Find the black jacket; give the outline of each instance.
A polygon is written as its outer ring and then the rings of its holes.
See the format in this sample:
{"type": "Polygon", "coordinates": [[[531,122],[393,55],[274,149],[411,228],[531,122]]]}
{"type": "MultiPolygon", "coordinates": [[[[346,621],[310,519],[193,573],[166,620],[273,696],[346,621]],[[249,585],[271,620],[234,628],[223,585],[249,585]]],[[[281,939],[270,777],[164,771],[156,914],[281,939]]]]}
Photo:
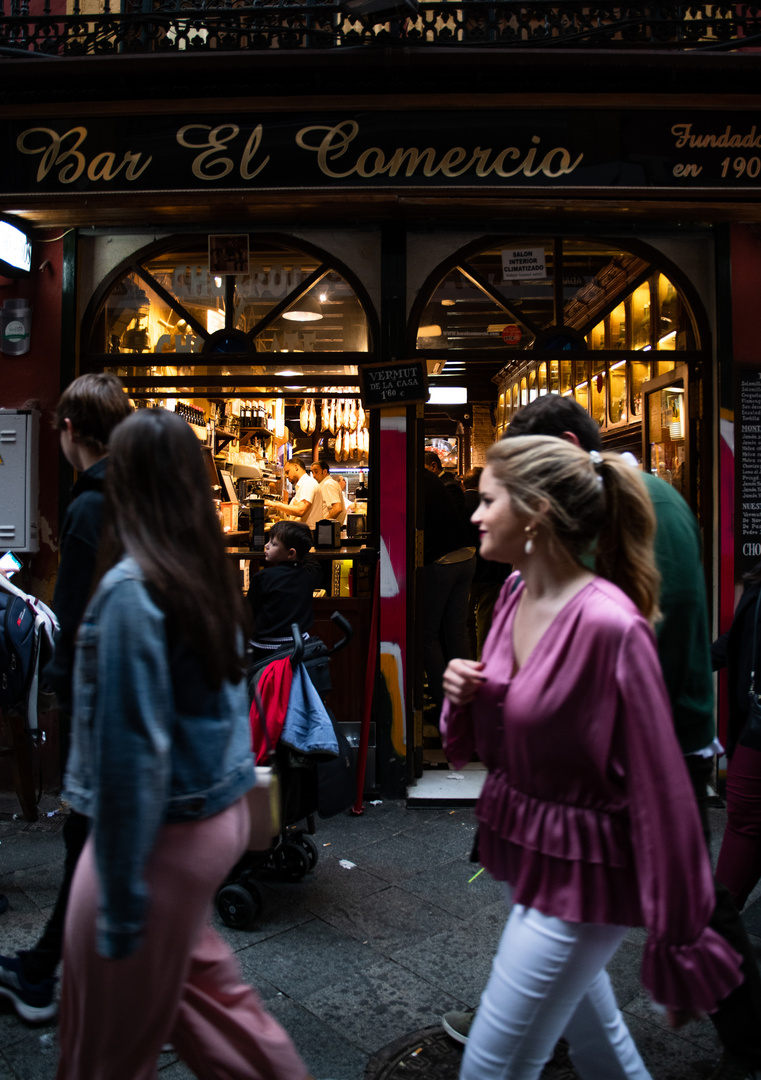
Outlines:
{"type": "MultiPolygon", "coordinates": [[[[715,641],[711,647],[713,669],[727,667],[728,683],[728,711],[727,752],[730,757],[738,741],[761,752],[761,738],[753,737],[749,728],[745,731],[749,708],[749,693],[753,660],[753,634],[756,604],[761,587],[761,583],[753,583],[746,586],[735,612],[730,629],[715,641]]],[[[756,692],[761,690],[761,624],[758,629],[756,668],[756,692]]]]}
{"type": "Polygon", "coordinates": [[[420,476],[424,502],[424,565],[429,565],[448,553],[463,547],[473,546],[465,515],[464,498],[461,507],[448,492],[446,486],[430,471],[424,469],[420,476]]]}
{"type": "Polygon", "coordinates": [[[46,688],[55,692],[62,706],[69,709],[71,705],[74,652],[76,633],[90,595],[101,531],[104,499],[103,490],[107,458],[103,458],[81,474],[72,489],[72,500],[66,512],[60,534],[60,559],[52,606],[59,620],[61,630],[56,639],[54,654],[43,673],[43,682],[46,688]]]}
{"type": "Polygon", "coordinates": [[[309,555],[301,562],[282,562],[270,567],[266,566],[251,577],[248,598],[253,614],[255,626],[253,640],[259,641],[269,638],[290,637],[292,623],[297,623],[303,633],[309,631],[314,624],[313,601],[313,590],[319,587],[321,572],[320,564],[314,557],[309,555]]]}

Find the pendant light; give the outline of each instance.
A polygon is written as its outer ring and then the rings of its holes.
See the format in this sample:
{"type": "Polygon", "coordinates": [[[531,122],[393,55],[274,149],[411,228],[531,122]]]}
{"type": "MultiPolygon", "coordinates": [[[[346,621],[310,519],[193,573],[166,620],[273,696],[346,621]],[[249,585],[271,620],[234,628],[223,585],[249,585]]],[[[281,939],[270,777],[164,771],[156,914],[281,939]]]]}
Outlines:
{"type": "Polygon", "coordinates": [[[313,297],[308,294],[304,294],[293,306],[283,313],[282,317],[287,320],[298,322],[311,322],[321,320],[323,316],[319,302],[313,297]]]}

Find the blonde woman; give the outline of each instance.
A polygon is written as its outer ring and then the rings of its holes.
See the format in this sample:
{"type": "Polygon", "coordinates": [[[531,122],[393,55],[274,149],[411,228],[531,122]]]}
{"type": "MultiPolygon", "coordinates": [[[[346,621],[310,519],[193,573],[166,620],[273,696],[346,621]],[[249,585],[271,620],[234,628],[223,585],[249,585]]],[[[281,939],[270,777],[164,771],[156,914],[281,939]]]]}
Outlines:
{"type": "Polygon", "coordinates": [[[515,566],[497,602],[481,662],[454,659],[445,671],[443,725],[448,759],[461,767],[476,749],[489,772],[477,809],[481,862],[504,887],[512,907],[466,1048],[460,1080],[534,1080],[562,1035],[567,1038],[573,1063],[584,1080],[648,1080],[649,1074],[618,1011],[605,967],[630,927],[644,925],[649,932],[641,974],[645,988],[669,1010],[673,1024],[711,1010],[740,983],[739,956],[707,925],[714,903],[711,872],[692,790],[676,739],[651,627],[657,615],[658,575],[652,558],[653,510],[640,477],[615,454],[589,453],[559,439],[527,435],[491,446],[480,482],[480,503],[472,519],[479,527],[482,557],[515,566]]]}

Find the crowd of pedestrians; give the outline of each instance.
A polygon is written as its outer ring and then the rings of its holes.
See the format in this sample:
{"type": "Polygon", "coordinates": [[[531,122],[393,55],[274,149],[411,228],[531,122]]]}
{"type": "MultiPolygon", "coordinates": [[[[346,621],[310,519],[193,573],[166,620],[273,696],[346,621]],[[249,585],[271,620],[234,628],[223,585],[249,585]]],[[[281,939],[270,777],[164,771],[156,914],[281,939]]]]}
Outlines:
{"type": "MultiPolygon", "coordinates": [[[[477,857],[504,889],[507,921],[477,1012],[445,1016],[446,1030],[466,1045],[460,1080],[536,1080],[561,1038],[582,1080],[648,1080],[649,1075],[618,1008],[605,968],[631,926],[647,928],[641,982],[675,1027],[708,1014],[724,1048],[711,1080],[749,1080],[761,1074],[761,977],[739,913],[761,875],[761,704],[756,702],[761,569],[750,575],[731,627],[711,648],[698,527],[685,501],[669,486],[602,448],[596,424],[576,402],[550,394],[524,408],[463,486],[444,474],[436,454],[427,454],[421,478],[425,514],[423,659],[447,758],[459,768],[477,756],[488,772],[477,810],[477,857]],[[707,789],[716,752],[712,666],[729,669],[728,825],[714,880],[709,862],[707,789]]],[[[45,679],[60,701],[67,804],[65,873],[53,915],[35,947],[0,959],[0,990],[25,1021],[49,1020],[59,1007],[60,1080],[149,1080],[167,1042],[198,1076],[255,1080],[310,1080],[293,1041],[242,980],[233,955],[209,922],[215,890],[245,849],[249,828],[246,794],[254,783],[245,674],[246,641],[265,651],[285,634],[277,619],[284,597],[304,593],[304,632],[309,628],[308,532],[302,523],[282,524],[270,537],[265,576],[251,598],[256,625],[231,573],[196,437],[183,420],[163,410],[132,410],[117,378],[94,374],[77,379],[61,397],[56,416],[63,454],[80,475],[62,528],[60,566],[53,603],[62,627],[45,679]],[[60,1006],[56,999],[56,972],[63,959],[60,1006]]],[[[342,508],[322,459],[309,478],[302,469],[291,515],[305,523],[320,486],[326,514],[342,508]]]]}

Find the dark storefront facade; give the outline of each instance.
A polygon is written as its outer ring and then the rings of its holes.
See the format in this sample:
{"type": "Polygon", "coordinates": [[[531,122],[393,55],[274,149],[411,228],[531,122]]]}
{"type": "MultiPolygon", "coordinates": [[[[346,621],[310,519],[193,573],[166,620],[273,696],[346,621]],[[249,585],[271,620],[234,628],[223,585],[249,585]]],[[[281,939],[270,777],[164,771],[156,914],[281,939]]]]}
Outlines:
{"type": "MultiPolygon", "coordinates": [[[[514,411],[543,392],[571,393],[597,418],[607,446],[629,451],[683,492],[700,519],[716,630],[731,614],[739,531],[733,523],[733,386],[746,385],[758,358],[754,315],[761,276],[761,96],[754,91],[761,62],[752,52],[724,54],[716,26],[692,52],[669,22],[660,52],[652,37],[635,49],[608,35],[605,48],[526,50],[507,40],[458,35],[463,14],[496,17],[494,4],[459,9],[448,48],[440,31],[450,6],[422,4],[423,20],[438,28],[428,43],[389,21],[386,37],[337,38],[323,51],[301,35],[291,48],[143,55],[2,61],[2,212],[32,230],[34,272],[11,283],[4,295],[29,298],[34,308],[30,353],[0,359],[0,405],[14,409],[35,398],[49,411],[63,384],[85,370],[116,370],[139,403],[183,402],[210,417],[234,417],[236,465],[244,467],[257,437],[243,419],[249,403],[263,400],[294,434],[299,454],[327,449],[338,467],[368,476],[367,544],[378,553],[378,588],[338,600],[358,629],[358,644],[337,674],[347,693],[340,708],[355,707],[374,671],[377,787],[386,794],[403,794],[419,769],[423,704],[416,585],[421,543],[416,477],[426,440],[448,448],[458,469],[481,463],[486,444],[503,433],[514,411]],[[353,444],[298,425],[298,409],[311,400],[320,419],[336,400],[348,416],[365,412],[353,444]],[[384,398],[369,401],[362,368],[389,371],[384,398]],[[54,95],[35,78],[35,67],[61,73],[54,95]],[[424,406],[412,383],[422,369],[432,399],[424,406]],[[314,322],[289,317],[307,301],[320,309],[314,322]]],[[[29,587],[48,595],[55,571],[58,511],[69,479],[59,469],[55,436],[42,430],[41,549],[28,559],[29,587]]],[[[742,553],[755,550],[751,437],[746,433],[742,553]]]]}

